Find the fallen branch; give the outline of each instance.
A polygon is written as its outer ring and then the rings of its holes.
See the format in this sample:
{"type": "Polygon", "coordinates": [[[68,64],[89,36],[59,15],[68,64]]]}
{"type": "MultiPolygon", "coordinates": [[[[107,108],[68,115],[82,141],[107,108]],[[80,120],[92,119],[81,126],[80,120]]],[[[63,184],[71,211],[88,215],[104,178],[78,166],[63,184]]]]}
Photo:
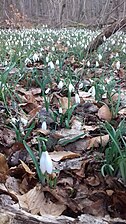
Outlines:
{"type": "Polygon", "coordinates": [[[96,50],[97,50],[97,49],[104,41],[104,35],[106,39],[107,38],[108,38],[113,34],[119,30],[125,27],[126,27],[126,17],[120,21],[117,21],[115,22],[110,26],[105,29],[92,41],[88,47],[88,52],[90,53],[96,50]]]}

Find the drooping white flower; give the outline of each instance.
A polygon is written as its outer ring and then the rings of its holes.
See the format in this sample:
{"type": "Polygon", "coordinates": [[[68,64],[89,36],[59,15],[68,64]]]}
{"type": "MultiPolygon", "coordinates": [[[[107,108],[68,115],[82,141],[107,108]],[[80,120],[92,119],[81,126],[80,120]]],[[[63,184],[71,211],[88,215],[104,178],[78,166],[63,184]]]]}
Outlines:
{"type": "Polygon", "coordinates": [[[61,89],[62,89],[64,84],[62,80],[61,80],[58,85],[58,88],[61,89]]]}
{"type": "Polygon", "coordinates": [[[74,87],[70,82],[69,87],[69,91],[70,93],[74,91],[74,87]]]}
{"type": "Polygon", "coordinates": [[[45,90],[45,94],[48,94],[50,90],[50,88],[48,88],[45,90]]]}
{"type": "Polygon", "coordinates": [[[41,127],[42,130],[47,130],[47,126],[46,121],[43,121],[41,127]]]}
{"type": "Polygon", "coordinates": [[[106,36],[104,34],[103,39],[104,42],[106,40],[106,36]]]}
{"type": "Polygon", "coordinates": [[[51,60],[48,64],[48,67],[49,65],[51,69],[54,69],[55,67],[53,62],[51,60]]]}
{"type": "Polygon", "coordinates": [[[32,64],[32,61],[28,58],[26,58],[25,61],[25,65],[30,64],[32,64]]]}
{"type": "Polygon", "coordinates": [[[83,84],[82,81],[79,85],[79,89],[82,89],[83,88],[83,84]]]}
{"type": "Polygon", "coordinates": [[[95,87],[93,85],[88,91],[89,94],[93,97],[95,97],[96,92],[95,91],[95,87]]]}
{"type": "Polygon", "coordinates": [[[75,96],[75,100],[76,104],[79,104],[80,103],[80,99],[79,94],[76,93],[75,96]]]}
{"type": "Polygon", "coordinates": [[[87,64],[88,67],[90,67],[90,61],[88,61],[87,64]]]}
{"type": "Polygon", "coordinates": [[[59,114],[62,114],[63,112],[62,107],[59,107],[59,114]]]}
{"type": "Polygon", "coordinates": [[[116,69],[119,70],[120,68],[120,61],[117,61],[116,64],[116,69]]]}
{"type": "Polygon", "coordinates": [[[59,65],[59,59],[56,60],[56,65],[59,65]]]}
{"type": "Polygon", "coordinates": [[[49,60],[49,57],[47,55],[46,57],[46,61],[48,64],[49,60]]]}
{"type": "Polygon", "coordinates": [[[99,64],[97,60],[96,63],[96,67],[99,67],[99,64]]]}
{"type": "Polygon", "coordinates": [[[50,174],[52,173],[53,167],[52,161],[50,156],[47,151],[43,151],[45,152],[42,152],[40,160],[40,167],[42,174],[46,174],[44,173],[46,172],[50,174]]]}
{"type": "Polygon", "coordinates": [[[33,61],[35,62],[39,60],[39,56],[36,52],[33,56],[33,61]]]}
{"type": "Polygon", "coordinates": [[[98,56],[99,62],[102,58],[102,55],[100,54],[98,54],[98,56]]]}
{"type": "Polygon", "coordinates": [[[52,50],[53,51],[55,51],[55,47],[53,45],[52,50]]]}

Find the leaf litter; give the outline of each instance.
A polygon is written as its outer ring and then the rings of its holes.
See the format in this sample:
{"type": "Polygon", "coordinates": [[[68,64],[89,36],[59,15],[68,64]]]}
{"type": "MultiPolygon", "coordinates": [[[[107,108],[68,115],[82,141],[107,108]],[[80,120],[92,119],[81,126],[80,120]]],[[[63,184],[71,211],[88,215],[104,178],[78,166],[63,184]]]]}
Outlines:
{"type": "MultiPolygon", "coordinates": [[[[0,191],[2,195],[9,195],[10,198],[6,200],[6,203],[15,203],[25,210],[34,214],[45,215],[49,214],[54,216],[65,215],[75,217],[84,213],[100,216],[110,215],[112,217],[119,217],[126,218],[125,208],[126,204],[125,184],[122,180],[119,171],[115,177],[107,175],[103,176],[101,173],[101,165],[105,159],[105,150],[110,140],[110,136],[101,127],[101,122],[115,122],[115,127],[126,114],[126,102],[125,87],[122,88],[121,97],[117,114],[113,118],[112,108],[112,104],[117,103],[119,98],[119,94],[109,95],[112,99],[111,102],[103,87],[98,83],[99,94],[94,92],[94,80],[98,78],[105,72],[105,84],[109,82],[109,69],[113,70],[114,78],[120,82],[123,87],[126,70],[124,64],[117,73],[114,63],[111,68],[106,64],[106,71],[102,64],[100,68],[94,68],[94,63],[86,67],[86,63],[83,59],[79,59],[74,55],[69,55],[69,48],[64,44],[55,42],[55,46],[58,52],[68,55],[64,59],[63,63],[61,67],[57,66],[56,71],[65,84],[66,81],[61,75],[68,68],[75,76],[79,76],[81,80],[77,81],[74,77],[75,90],[78,94],[80,98],[80,103],[76,105],[71,114],[70,123],[70,128],[66,129],[65,122],[69,107],[72,108],[75,103],[75,94],[71,92],[71,100],[69,104],[67,84],[60,90],[56,83],[57,81],[52,70],[51,85],[47,83],[43,88],[37,84],[41,81],[41,75],[44,76],[44,67],[48,68],[40,60],[26,66],[25,77],[16,86],[14,90],[18,97],[13,93],[13,98],[17,105],[12,107],[13,101],[11,97],[6,98],[8,106],[11,112],[11,116],[7,115],[6,108],[1,99],[0,104],[1,123],[0,132],[0,181],[3,185],[0,185],[0,191]],[[37,152],[38,136],[40,139],[46,138],[47,142],[47,148],[52,159],[54,167],[58,171],[56,174],[57,182],[55,188],[50,188],[46,182],[47,187],[39,184],[38,177],[34,165],[23,144],[23,140],[27,136],[26,141],[33,150],[37,160],[39,160],[37,152]],[[31,74],[35,67],[39,75],[36,83],[31,74]],[[14,130],[12,123],[15,125],[17,121],[19,131],[17,136],[14,130]],[[47,124],[47,130],[41,129],[44,120],[47,124]],[[62,117],[57,112],[61,107],[62,117]],[[80,81],[83,89],[79,88],[80,81]],[[28,89],[28,80],[31,86],[28,89]],[[46,107],[50,101],[49,109],[46,107]],[[55,117],[52,117],[52,112],[54,112],[55,117]],[[96,100],[95,94],[99,99],[96,100]],[[45,105],[45,96],[47,105],[45,105]],[[34,124],[32,128],[29,127],[34,124]]],[[[12,77],[17,71],[16,66],[8,73],[12,77]]],[[[51,55],[51,50],[48,46],[43,50],[51,55]]],[[[49,177],[54,179],[53,175],[49,177]]]]}

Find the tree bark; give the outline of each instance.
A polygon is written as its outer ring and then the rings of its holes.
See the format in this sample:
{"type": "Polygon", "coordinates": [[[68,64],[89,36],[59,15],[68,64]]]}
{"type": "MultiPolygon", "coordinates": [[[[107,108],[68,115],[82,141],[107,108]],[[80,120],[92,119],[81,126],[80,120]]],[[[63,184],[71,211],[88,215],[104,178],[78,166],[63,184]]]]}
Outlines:
{"type": "Polygon", "coordinates": [[[97,50],[97,49],[104,41],[104,35],[106,39],[107,38],[108,38],[113,34],[119,30],[125,27],[126,27],[126,17],[120,21],[117,21],[110,26],[105,29],[92,41],[88,47],[88,52],[90,53],[96,50],[97,50]]]}

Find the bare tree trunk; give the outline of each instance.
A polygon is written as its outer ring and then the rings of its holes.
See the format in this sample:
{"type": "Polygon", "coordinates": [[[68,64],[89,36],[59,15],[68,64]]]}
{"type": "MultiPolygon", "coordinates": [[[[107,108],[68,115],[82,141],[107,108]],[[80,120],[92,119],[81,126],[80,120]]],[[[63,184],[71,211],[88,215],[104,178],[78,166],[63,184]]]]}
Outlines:
{"type": "Polygon", "coordinates": [[[124,27],[126,27],[126,17],[120,21],[118,21],[114,23],[110,26],[108,27],[97,36],[91,43],[88,48],[88,51],[89,53],[94,51],[95,49],[96,51],[98,47],[102,44],[104,40],[104,35],[106,38],[110,38],[109,37],[120,29],[124,27]]]}

